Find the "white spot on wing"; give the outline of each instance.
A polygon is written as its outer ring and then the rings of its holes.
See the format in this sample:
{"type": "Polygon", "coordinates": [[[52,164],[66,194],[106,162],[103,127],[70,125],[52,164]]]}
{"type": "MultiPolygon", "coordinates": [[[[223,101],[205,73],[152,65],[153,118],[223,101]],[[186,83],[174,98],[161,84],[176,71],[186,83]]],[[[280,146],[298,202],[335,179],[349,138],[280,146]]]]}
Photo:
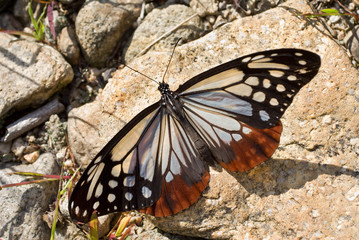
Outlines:
{"type": "Polygon", "coordinates": [[[110,203],[112,203],[116,198],[116,196],[115,195],[111,193],[112,194],[109,194],[107,198],[110,203]]]}
{"type": "Polygon", "coordinates": [[[238,134],[233,134],[232,136],[234,140],[238,142],[238,141],[242,140],[242,136],[238,134]]]}
{"type": "Polygon", "coordinates": [[[86,199],[87,199],[87,201],[90,199],[93,194],[94,189],[97,184],[99,178],[102,172],[105,165],[105,164],[101,162],[98,166],[96,170],[92,173],[94,173],[94,176],[92,180],[91,179],[91,184],[90,184],[86,199]]]}
{"type": "Polygon", "coordinates": [[[98,156],[94,162],[94,164],[96,164],[100,162],[102,157],[101,155],[99,156],[98,156]]]}
{"type": "Polygon", "coordinates": [[[257,92],[253,94],[253,100],[257,101],[258,102],[263,102],[265,99],[265,94],[262,92],[257,92]]]}
{"type": "Polygon", "coordinates": [[[305,73],[310,72],[305,69],[300,69],[299,72],[301,74],[307,74],[305,73]]]}
{"type": "Polygon", "coordinates": [[[254,56],[252,59],[252,61],[257,61],[255,60],[262,59],[260,60],[264,59],[262,60],[266,59],[267,62],[269,60],[267,59],[271,60],[268,58],[263,58],[266,56],[262,55],[256,55],[258,56],[254,56]]]}
{"type": "Polygon", "coordinates": [[[275,98],[271,98],[269,104],[270,102],[270,105],[274,106],[278,106],[279,104],[278,100],[275,98]]]}
{"type": "Polygon", "coordinates": [[[300,60],[298,63],[301,65],[306,65],[308,63],[304,60],[300,60]]]}
{"type": "Polygon", "coordinates": [[[83,217],[87,216],[87,210],[85,210],[82,215],[83,217]]]}
{"type": "Polygon", "coordinates": [[[89,182],[90,182],[96,173],[96,170],[98,166],[96,165],[94,165],[95,168],[90,172],[92,173],[88,173],[89,175],[86,181],[89,182]]]}
{"type": "Polygon", "coordinates": [[[282,71],[273,70],[269,70],[269,72],[271,76],[279,78],[283,76],[284,74],[284,72],[282,71]]]}
{"type": "Polygon", "coordinates": [[[280,92],[284,92],[286,90],[284,86],[285,85],[279,84],[278,84],[276,88],[277,91],[280,92]]]}
{"type": "Polygon", "coordinates": [[[271,84],[270,80],[266,79],[264,79],[263,82],[263,86],[264,88],[268,88],[272,85],[271,84]]]}
{"type": "Polygon", "coordinates": [[[148,187],[144,186],[143,188],[142,186],[142,193],[145,198],[149,198],[152,194],[152,192],[148,187]]]}
{"type": "Polygon", "coordinates": [[[244,134],[248,134],[252,132],[252,130],[244,126],[243,127],[242,131],[244,134]]]}
{"type": "Polygon", "coordinates": [[[241,62],[245,63],[250,61],[251,59],[251,57],[247,57],[241,60],[243,61],[241,62]]]}
{"type": "Polygon", "coordinates": [[[133,187],[135,184],[135,176],[128,176],[124,178],[123,185],[126,187],[133,187]]]}
{"type": "Polygon", "coordinates": [[[117,164],[119,165],[116,165],[112,168],[111,173],[112,176],[114,177],[118,177],[120,176],[122,164],[117,164]]]}
{"type": "Polygon", "coordinates": [[[96,201],[93,205],[93,209],[96,210],[98,208],[99,204],[98,200],[97,203],[96,201]]]}
{"type": "Polygon", "coordinates": [[[245,80],[246,85],[247,84],[253,86],[257,86],[259,85],[259,81],[258,77],[254,77],[252,76],[248,78],[245,80]]]}
{"type": "MultiPolygon", "coordinates": [[[[126,200],[131,201],[133,197],[133,194],[129,192],[126,192],[125,195],[126,200]]],[[[125,207],[127,210],[127,205],[125,207]]]]}
{"type": "Polygon", "coordinates": [[[286,78],[290,81],[296,81],[297,79],[297,77],[293,75],[291,75],[286,78]]]}
{"type": "Polygon", "coordinates": [[[268,121],[270,118],[269,114],[265,111],[264,110],[260,110],[259,113],[260,117],[262,121],[268,121]]]}
{"type": "Polygon", "coordinates": [[[110,180],[108,183],[109,186],[113,189],[117,187],[118,186],[118,182],[114,180],[110,180]]]}
{"type": "Polygon", "coordinates": [[[93,165],[89,170],[87,174],[89,175],[93,174],[92,173],[95,169],[97,165],[93,165]]]}
{"type": "Polygon", "coordinates": [[[295,55],[300,57],[304,55],[303,54],[299,52],[296,52],[295,55]]]}
{"type": "Polygon", "coordinates": [[[101,195],[103,191],[103,185],[100,183],[99,183],[96,189],[95,193],[95,197],[98,198],[100,195],[101,197],[101,195]]]}
{"type": "Polygon", "coordinates": [[[168,173],[165,178],[166,182],[169,182],[173,180],[174,178],[171,172],[168,172],[168,173]]]}
{"type": "Polygon", "coordinates": [[[75,210],[75,214],[78,215],[79,215],[79,212],[80,210],[78,206],[76,206],[75,210]]]}

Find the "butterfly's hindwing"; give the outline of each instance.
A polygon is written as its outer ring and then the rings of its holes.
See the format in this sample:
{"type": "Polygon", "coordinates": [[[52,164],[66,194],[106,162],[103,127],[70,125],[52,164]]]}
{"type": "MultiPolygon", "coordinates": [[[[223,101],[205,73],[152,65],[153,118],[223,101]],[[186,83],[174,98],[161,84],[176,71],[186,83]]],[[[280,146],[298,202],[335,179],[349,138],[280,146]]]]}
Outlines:
{"type": "Polygon", "coordinates": [[[164,116],[163,121],[163,142],[162,147],[159,152],[162,165],[162,185],[156,186],[163,191],[161,191],[161,195],[159,199],[156,203],[141,211],[159,217],[172,215],[179,212],[193,204],[200,196],[202,192],[208,184],[209,178],[208,166],[196,147],[194,142],[186,132],[181,122],[169,114],[164,116]]]}
{"type": "Polygon", "coordinates": [[[226,63],[195,76],[174,92],[170,91],[167,84],[161,83],[159,89],[162,94],[161,101],[145,109],[126,125],[99,153],[89,165],[75,187],[69,202],[70,217],[82,222],[88,222],[93,211],[97,211],[99,216],[112,212],[138,209],[143,212],[157,216],[166,216],[175,214],[192,205],[200,196],[209,182],[209,171],[207,163],[215,159],[224,167],[231,171],[242,171],[249,170],[270,157],[278,146],[282,128],[280,119],[300,89],[316,75],[320,66],[320,59],[318,55],[304,50],[294,49],[280,49],[251,54],[226,63]]]}
{"type": "Polygon", "coordinates": [[[216,108],[212,108],[196,103],[191,102],[184,98],[183,100],[184,106],[184,111],[186,116],[202,138],[207,144],[214,158],[224,167],[231,171],[246,171],[256,166],[270,157],[276,149],[279,143],[279,139],[282,131],[282,127],[280,121],[273,127],[266,129],[258,129],[242,122],[240,117],[236,114],[220,111],[216,108]]]}

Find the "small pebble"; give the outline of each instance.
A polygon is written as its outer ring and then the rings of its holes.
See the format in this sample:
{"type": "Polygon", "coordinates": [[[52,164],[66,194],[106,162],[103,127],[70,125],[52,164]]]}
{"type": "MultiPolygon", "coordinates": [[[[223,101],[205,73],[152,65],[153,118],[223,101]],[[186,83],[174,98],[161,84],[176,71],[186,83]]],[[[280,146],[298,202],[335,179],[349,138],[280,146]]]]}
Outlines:
{"type": "Polygon", "coordinates": [[[350,139],[350,144],[354,146],[359,146],[359,138],[354,138],[350,139]]]}
{"type": "Polygon", "coordinates": [[[323,117],[322,122],[324,124],[331,124],[332,120],[332,119],[330,115],[327,115],[323,117]]]}
{"type": "Polygon", "coordinates": [[[12,145],[11,150],[14,154],[17,157],[21,157],[23,154],[25,150],[25,142],[21,139],[23,138],[19,138],[15,139],[12,145]]]}
{"type": "Polygon", "coordinates": [[[9,142],[5,142],[7,143],[1,142],[0,143],[0,154],[6,154],[10,153],[11,147],[11,141],[9,142]]]}
{"type": "Polygon", "coordinates": [[[25,161],[29,163],[33,163],[38,159],[40,155],[39,151],[34,151],[34,152],[24,155],[24,157],[25,161]]]}

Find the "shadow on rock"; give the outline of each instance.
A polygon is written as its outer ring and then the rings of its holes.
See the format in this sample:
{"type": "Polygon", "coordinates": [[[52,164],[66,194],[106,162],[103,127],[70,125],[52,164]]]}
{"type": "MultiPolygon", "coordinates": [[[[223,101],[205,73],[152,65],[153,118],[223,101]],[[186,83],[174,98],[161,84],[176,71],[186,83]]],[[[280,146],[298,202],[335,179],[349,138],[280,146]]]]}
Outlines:
{"type": "Polygon", "coordinates": [[[235,173],[229,172],[248,192],[257,194],[262,197],[272,195],[278,195],[286,192],[291,189],[301,189],[306,183],[315,179],[324,174],[332,176],[347,175],[355,178],[359,178],[359,171],[354,170],[330,164],[311,163],[307,161],[291,159],[271,159],[266,162],[247,172],[235,173]]]}

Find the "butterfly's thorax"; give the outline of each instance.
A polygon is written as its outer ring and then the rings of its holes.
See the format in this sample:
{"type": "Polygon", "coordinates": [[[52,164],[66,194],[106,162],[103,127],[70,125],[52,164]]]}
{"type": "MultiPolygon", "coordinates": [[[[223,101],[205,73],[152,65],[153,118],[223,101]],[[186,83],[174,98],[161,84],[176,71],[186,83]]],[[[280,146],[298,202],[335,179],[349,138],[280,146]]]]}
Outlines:
{"type": "Polygon", "coordinates": [[[182,114],[182,107],[177,100],[177,96],[175,95],[173,91],[171,91],[168,84],[163,82],[159,85],[158,89],[161,93],[162,94],[161,101],[162,104],[167,107],[167,108],[171,113],[172,114],[177,117],[177,120],[182,114]]]}
{"type": "Polygon", "coordinates": [[[213,158],[209,149],[207,145],[196,131],[192,126],[184,115],[183,106],[176,93],[170,90],[168,83],[161,82],[158,88],[162,95],[161,99],[161,103],[166,107],[167,112],[177,119],[190,137],[194,141],[196,148],[202,154],[204,160],[208,161],[209,163],[213,162],[213,158]]]}

